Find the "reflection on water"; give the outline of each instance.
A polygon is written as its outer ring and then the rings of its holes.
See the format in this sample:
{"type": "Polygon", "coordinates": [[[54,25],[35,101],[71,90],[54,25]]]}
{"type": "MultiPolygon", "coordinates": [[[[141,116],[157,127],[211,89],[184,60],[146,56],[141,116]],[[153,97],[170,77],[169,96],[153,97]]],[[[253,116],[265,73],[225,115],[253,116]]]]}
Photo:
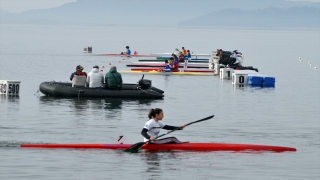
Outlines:
{"type": "Polygon", "coordinates": [[[148,173],[152,173],[152,177],[153,176],[160,176],[156,174],[153,174],[154,173],[161,173],[161,169],[159,156],[158,153],[151,153],[147,152],[142,154],[143,155],[142,157],[143,159],[146,163],[148,165],[146,171],[148,173]]]}
{"type": "Polygon", "coordinates": [[[175,159],[177,159],[177,152],[169,151],[163,151],[165,152],[157,151],[141,151],[141,157],[143,162],[144,160],[147,165],[147,169],[145,171],[149,176],[154,177],[158,177],[162,175],[161,173],[162,173],[166,170],[162,168],[166,168],[167,164],[166,160],[168,159],[171,161],[175,159]]]}
{"type": "Polygon", "coordinates": [[[162,101],[162,99],[158,100],[152,99],[134,99],[128,98],[130,99],[116,98],[105,98],[107,99],[99,98],[68,98],[62,97],[64,98],[55,97],[43,96],[39,96],[41,107],[49,111],[54,108],[63,108],[66,110],[71,109],[76,115],[93,114],[99,111],[104,111],[106,118],[113,118],[117,116],[117,114],[122,112],[123,107],[130,107],[139,105],[143,105],[148,106],[154,101],[162,101]]]}
{"type": "Polygon", "coordinates": [[[58,105],[62,102],[70,102],[74,105],[75,109],[79,109],[80,110],[89,108],[96,109],[101,109],[102,107],[105,109],[120,109],[122,108],[122,104],[131,103],[129,104],[134,103],[138,105],[141,104],[149,105],[149,104],[154,101],[158,101],[160,100],[150,99],[138,99],[110,98],[106,99],[96,98],[89,98],[85,97],[79,98],[64,98],[54,97],[44,96],[40,96],[39,99],[41,104],[44,105],[49,105],[51,106],[58,105]]]}
{"type": "Polygon", "coordinates": [[[9,102],[19,102],[19,97],[18,95],[14,95],[0,94],[0,100],[1,104],[5,104],[9,102]]]}
{"type": "Polygon", "coordinates": [[[19,105],[20,101],[19,96],[15,95],[12,95],[0,94],[0,111],[2,115],[7,114],[13,114],[19,111],[19,105]]]}
{"type": "MultiPolygon", "coordinates": [[[[0,141],[0,148],[19,148],[21,143],[20,142],[6,141],[0,141]]],[[[4,129],[4,127],[0,127],[0,131],[2,129],[4,129]]]]}
{"type": "Polygon", "coordinates": [[[123,100],[121,99],[107,99],[103,100],[104,102],[104,109],[120,109],[122,108],[123,100]]]}
{"type": "Polygon", "coordinates": [[[125,108],[140,107],[140,105],[150,106],[151,102],[157,101],[161,101],[162,99],[161,100],[149,99],[125,99],[113,98],[111,99],[104,99],[103,101],[104,105],[103,103],[106,118],[114,118],[123,113],[122,109],[125,108]]]}
{"type": "Polygon", "coordinates": [[[276,87],[274,86],[264,86],[260,85],[262,86],[258,85],[245,85],[239,84],[241,85],[234,85],[232,86],[236,89],[265,89],[265,88],[269,89],[273,89],[276,87]]]}

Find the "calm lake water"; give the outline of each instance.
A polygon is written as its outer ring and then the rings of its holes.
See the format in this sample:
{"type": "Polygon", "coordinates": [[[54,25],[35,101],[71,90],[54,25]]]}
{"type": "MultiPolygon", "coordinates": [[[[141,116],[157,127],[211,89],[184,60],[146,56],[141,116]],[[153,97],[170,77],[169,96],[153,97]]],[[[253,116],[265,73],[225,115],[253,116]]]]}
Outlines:
{"type": "MultiPolygon", "coordinates": [[[[0,96],[0,179],[154,179],[221,179],[225,180],[242,179],[248,180],[265,179],[308,179],[312,180],[320,178],[320,75],[320,30],[264,30],[205,28],[153,27],[66,26],[34,25],[14,25],[0,24],[0,80],[21,80],[20,96],[16,97],[0,96]],[[69,77],[77,65],[81,64],[86,72],[90,72],[93,65],[105,66],[104,73],[109,72],[110,65],[116,65],[118,69],[130,69],[125,65],[143,58],[132,58],[97,56],[81,52],[84,46],[93,46],[93,53],[118,53],[125,50],[127,45],[141,54],[148,53],[174,52],[175,48],[185,47],[195,53],[208,53],[217,48],[241,51],[245,56],[244,65],[256,67],[260,73],[276,77],[276,84],[274,88],[243,87],[234,87],[229,80],[221,80],[216,76],[167,76],[145,75],[146,79],[152,80],[152,85],[165,91],[165,98],[158,100],[67,98],[51,98],[37,92],[42,81],[69,81],[69,77]],[[124,135],[124,143],[134,143],[142,141],[141,130],[147,119],[148,109],[158,107],[164,110],[164,123],[176,126],[214,115],[213,119],[188,126],[185,130],[170,134],[183,141],[251,143],[289,146],[297,148],[296,152],[273,153],[269,152],[165,152],[131,154],[113,150],[61,149],[23,149],[18,146],[22,143],[116,143],[117,136],[124,135]],[[308,65],[309,60],[314,67],[308,65]],[[300,56],[304,61],[299,61],[300,56]]],[[[141,75],[122,74],[125,83],[135,83],[140,79],[141,75]]]]}

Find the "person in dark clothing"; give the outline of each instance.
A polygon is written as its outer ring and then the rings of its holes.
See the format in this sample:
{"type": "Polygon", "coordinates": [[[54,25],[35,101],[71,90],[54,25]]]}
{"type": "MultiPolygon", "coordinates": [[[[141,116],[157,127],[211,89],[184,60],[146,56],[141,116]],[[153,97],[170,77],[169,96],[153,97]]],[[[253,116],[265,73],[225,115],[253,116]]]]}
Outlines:
{"type": "Polygon", "coordinates": [[[230,58],[230,55],[233,53],[229,51],[224,51],[221,49],[217,49],[217,54],[215,55],[219,57],[219,64],[221,64],[228,65],[225,63],[233,62],[234,59],[228,59],[226,58],[230,58]],[[227,60],[224,61],[224,59],[227,59],[227,60]]]}
{"type": "Polygon", "coordinates": [[[225,58],[221,60],[220,59],[220,64],[227,65],[231,65],[235,63],[236,62],[236,58],[230,57],[226,57],[228,58],[225,58]]]}
{"type": "Polygon", "coordinates": [[[112,66],[109,71],[105,76],[105,80],[106,88],[111,89],[120,89],[122,85],[123,82],[121,74],[117,72],[116,66],[112,66]]]}
{"type": "Polygon", "coordinates": [[[177,56],[173,53],[172,52],[172,57],[169,59],[172,60],[170,64],[171,68],[171,72],[179,72],[179,60],[177,56]]]}
{"type": "Polygon", "coordinates": [[[230,67],[236,70],[253,70],[257,72],[259,72],[257,68],[253,68],[252,66],[243,66],[239,65],[235,67],[230,67]]]}

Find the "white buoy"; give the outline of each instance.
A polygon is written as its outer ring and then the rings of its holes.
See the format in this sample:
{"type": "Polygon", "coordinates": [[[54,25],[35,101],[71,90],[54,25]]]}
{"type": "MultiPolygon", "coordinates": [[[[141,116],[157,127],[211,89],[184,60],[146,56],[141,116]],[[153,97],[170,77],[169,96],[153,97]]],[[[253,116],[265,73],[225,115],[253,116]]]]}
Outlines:
{"type": "Polygon", "coordinates": [[[311,64],[310,60],[308,63],[309,64],[311,64]]]}
{"type": "Polygon", "coordinates": [[[317,69],[317,67],[314,67],[314,69],[317,69]]]}

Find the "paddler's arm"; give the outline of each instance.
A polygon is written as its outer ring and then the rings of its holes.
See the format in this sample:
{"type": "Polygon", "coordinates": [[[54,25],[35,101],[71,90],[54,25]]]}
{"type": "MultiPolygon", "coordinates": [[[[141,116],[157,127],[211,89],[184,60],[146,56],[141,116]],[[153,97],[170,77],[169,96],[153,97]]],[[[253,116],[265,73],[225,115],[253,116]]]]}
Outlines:
{"type": "Polygon", "coordinates": [[[155,140],[155,137],[150,137],[147,133],[148,129],[144,128],[143,128],[141,132],[141,136],[142,135],[147,139],[152,140],[150,141],[155,140]]]}
{"type": "Polygon", "coordinates": [[[179,127],[167,125],[166,125],[162,128],[168,130],[173,130],[178,129],[176,130],[181,130],[187,125],[184,124],[180,127],[179,127]]]}

